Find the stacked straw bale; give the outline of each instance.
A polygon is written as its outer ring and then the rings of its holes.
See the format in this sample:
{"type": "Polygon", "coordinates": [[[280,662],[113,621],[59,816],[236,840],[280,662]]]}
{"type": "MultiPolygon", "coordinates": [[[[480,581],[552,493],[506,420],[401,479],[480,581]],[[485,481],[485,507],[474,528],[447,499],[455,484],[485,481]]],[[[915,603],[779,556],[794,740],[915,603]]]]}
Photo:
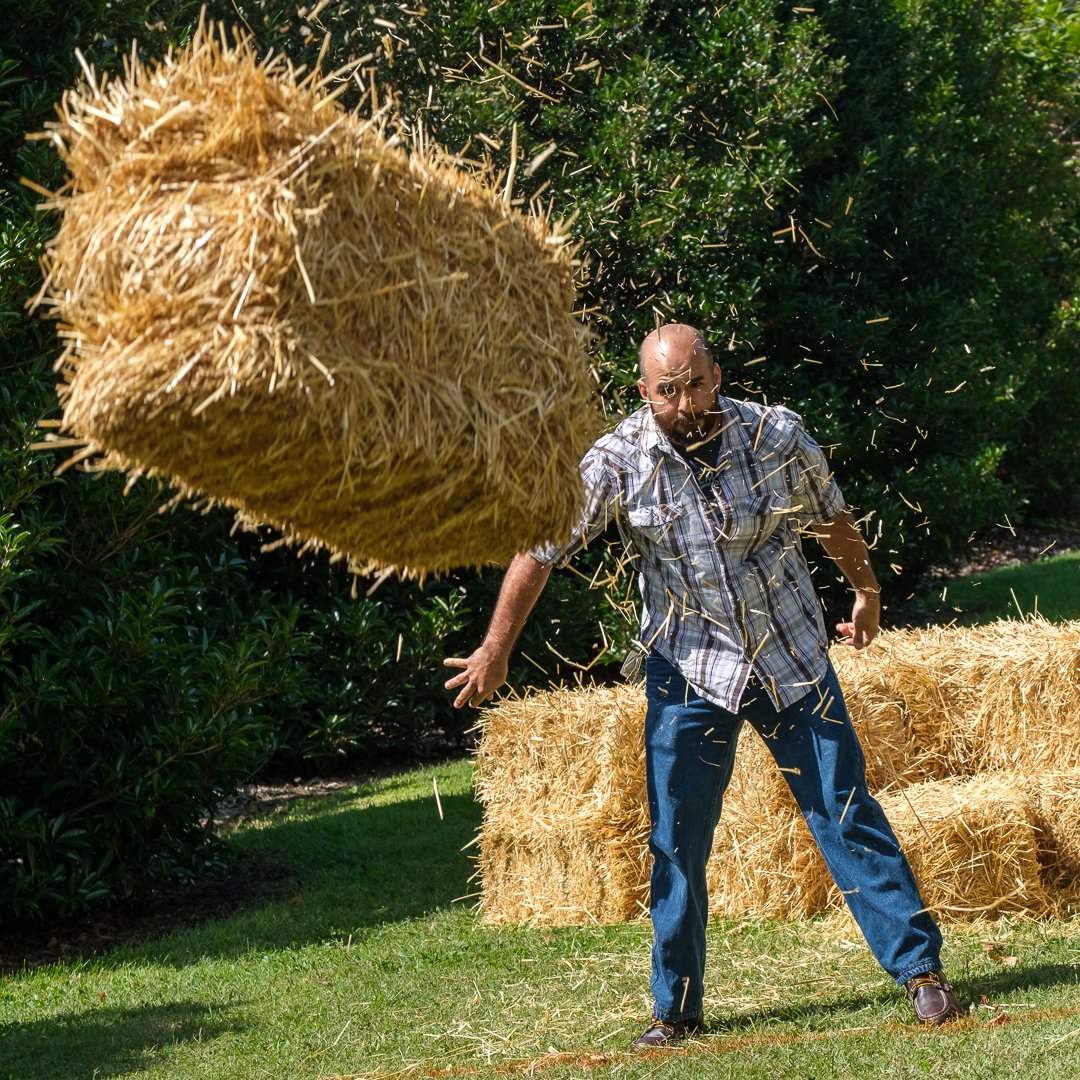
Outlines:
{"type": "Polygon", "coordinates": [[[1030,794],[1040,846],[1040,859],[1043,865],[1043,873],[1049,887],[1066,889],[1080,883],[1080,770],[1073,769],[1033,776],[1025,775],[1017,779],[1030,794]]]}
{"type": "Polygon", "coordinates": [[[560,923],[621,921],[643,914],[648,890],[648,816],[643,753],[644,699],[638,688],[560,689],[523,699],[508,699],[484,713],[477,756],[477,795],[486,810],[480,836],[479,870],[483,885],[481,908],[489,919],[560,923]]]}
{"type": "MultiPolygon", "coordinates": [[[[1011,912],[1045,916],[1059,910],[1062,895],[1080,882],[1080,671],[1080,622],[1053,625],[1030,620],[970,629],[887,632],[876,649],[858,653],[838,646],[832,653],[868,762],[868,781],[898,833],[929,906],[945,919],[1011,912]]],[[[478,792],[485,809],[480,848],[481,907],[489,919],[556,923],[617,920],[643,913],[647,904],[649,854],[642,737],[645,702],[640,686],[560,690],[499,704],[485,713],[477,764],[478,792]]],[[[744,727],[708,870],[711,912],[732,916],[802,918],[843,903],[764,741],[744,727]]]]}
{"type": "Polygon", "coordinates": [[[723,814],[714,837],[713,852],[707,865],[710,913],[727,917],[753,916],[763,918],[807,918],[823,910],[828,900],[831,878],[801,814],[793,811],[754,811],[753,805],[747,806],[742,791],[731,791],[725,801],[723,814]]]}
{"type": "Polygon", "coordinates": [[[407,153],[381,122],[345,112],[326,88],[335,78],[304,75],[279,56],[262,63],[249,39],[201,25],[192,44],[151,68],[132,60],[122,80],[99,85],[89,69],[85,84],[66,94],[50,132],[71,174],[51,204],[63,214],[61,228],[45,259],[46,283],[40,299],[60,319],[63,426],[107,467],[168,477],[183,493],[231,505],[242,522],[273,524],[295,540],[347,554],[355,563],[427,571],[506,560],[519,550],[568,535],[583,500],[577,464],[601,426],[573,304],[573,251],[542,213],[518,213],[504,188],[419,142],[407,153]]]}
{"type": "MultiPolygon", "coordinates": [[[[880,636],[880,645],[867,651],[833,649],[832,654],[855,724],[865,742],[868,759],[886,742],[918,765],[907,765],[900,781],[973,776],[979,772],[1015,769],[1036,772],[1080,768],[1080,622],[1053,624],[1041,619],[1003,620],[980,627],[894,631],[880,636]]],[[[887,787],[888,767],[875,774],[871,767],[871,790],[887,787]]]]}
{"type": "Polygon", "coordinates": [[[1055,908],[1044,882],[1039,857],[1039,833],[1033,802],[1020,777],[1002,773],[986,773],[970,779],[933,781],[915,784],[881,798],[882,805],[908,857],[927,906],[944,917],[962,918],[1011,912],[1045,916],[1055,908]]]}

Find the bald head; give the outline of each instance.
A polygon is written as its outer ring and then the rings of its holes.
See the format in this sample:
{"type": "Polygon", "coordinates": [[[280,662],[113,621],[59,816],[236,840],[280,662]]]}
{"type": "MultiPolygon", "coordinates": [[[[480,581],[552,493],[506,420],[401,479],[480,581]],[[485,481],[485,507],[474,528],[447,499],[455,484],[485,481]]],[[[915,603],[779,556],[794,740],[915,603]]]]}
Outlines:
{"type": "Polygon", "coordinates": [[[700,331],[690,325],[674,323],[658,327],[646,336],[639,347],[639,375],[646,376],[646,363],[674,359],[688,359],[696,355],[703,357],[711,365],[713,361],[712,353],[700,331]]]}
{"type": "Polygon", "coordinates": [[[686,324],[670,324],[656,329],[645,338],[640,347],[640,377],[638,387],[643,400],[649,405],[656,423],[676,449],[684,450],[710,437],[717,429],[719,422],[717,405],[722,373],[700,331],[686,324]]]}

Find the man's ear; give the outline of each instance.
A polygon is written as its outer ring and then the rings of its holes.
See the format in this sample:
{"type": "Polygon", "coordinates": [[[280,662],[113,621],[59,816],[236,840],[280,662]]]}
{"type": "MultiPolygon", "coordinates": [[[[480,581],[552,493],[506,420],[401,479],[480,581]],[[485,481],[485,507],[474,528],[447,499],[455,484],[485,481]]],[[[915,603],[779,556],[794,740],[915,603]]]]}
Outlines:
{"type": "Polygon", "coordinates": [[[715,385],[719,388],[722,384],[722,371],[719,363],[714,362],[713,366],[713,370],[715,381],[715,385]]]}
{"type": "Polygon", "coordinates": [[[648,402],[649,398],[646,381],[642,378],[638,380],[637,386],[642,400],[648,402]]]}

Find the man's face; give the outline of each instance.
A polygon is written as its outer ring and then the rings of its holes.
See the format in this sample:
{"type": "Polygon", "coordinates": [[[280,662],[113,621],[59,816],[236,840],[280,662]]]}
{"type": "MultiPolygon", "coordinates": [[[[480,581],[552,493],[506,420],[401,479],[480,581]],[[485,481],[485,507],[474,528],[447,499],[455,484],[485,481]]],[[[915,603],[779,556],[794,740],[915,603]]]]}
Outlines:
{"type": "Polygon", "coordinates": [[[644,356],[644,374],[638,384],[640,395],[650,406],[657,424],[676,449],[686,450],[713,434],[720,420],[716,408],[721,380],[720,367],[691,345],[676,339],[669,339],[655,344],[644,356]]]}

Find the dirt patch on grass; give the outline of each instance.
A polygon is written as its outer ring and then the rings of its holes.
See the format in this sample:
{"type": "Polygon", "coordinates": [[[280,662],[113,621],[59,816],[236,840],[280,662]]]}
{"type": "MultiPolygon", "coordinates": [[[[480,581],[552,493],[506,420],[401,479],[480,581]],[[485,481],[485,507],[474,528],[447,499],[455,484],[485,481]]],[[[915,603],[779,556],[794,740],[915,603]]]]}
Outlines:
{"type": "Polygon", "coordinates": [[[185,928],[228,915],[250,905],[287,894],[291,872],[263,856],[236,852],[227,865],[200,875],[189,883],[172,883],[153,889],[136,900],[104,906],[85,915],[39,923],[6,923],[0,931],[0,973],[11,973],[63,961],[99,955],[125,945],[151,940],[185,928]]]}
{"type": "MultiPolygon", "coordinates": [[[[225,865],[199,874],[191,882],[173,882],[152,889],[135,900],[106,905],[80,916],[43,922],[4,922],[0,928],[0,974],[106,953],[123,945],[152,940],[182,929],[227,916],[244,908],[289,896],[293,877],[291,869],[262,854],[227,850],[225,865]]],[[[224,835],[243,822],[281,815],[303,800],[361,791],[379,779],[400,772],[402,767],[386,767],[355,774],[247,784],[217,805],[214,816],[217,835],[224,835]]]]}

